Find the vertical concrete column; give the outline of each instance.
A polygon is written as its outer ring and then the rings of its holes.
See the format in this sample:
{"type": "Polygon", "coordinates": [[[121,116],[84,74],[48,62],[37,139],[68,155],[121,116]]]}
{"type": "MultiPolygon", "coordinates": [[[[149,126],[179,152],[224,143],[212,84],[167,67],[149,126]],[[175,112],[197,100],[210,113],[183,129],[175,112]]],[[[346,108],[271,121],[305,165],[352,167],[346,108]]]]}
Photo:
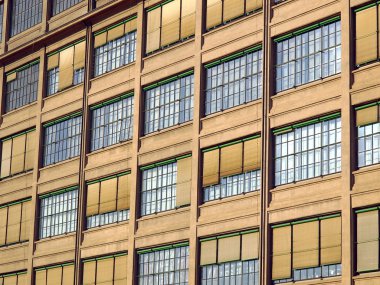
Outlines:
{"type": "Polygon", "coordinates": [[[1,51],[6,52],[7,50],[7,44],[6,44],[9,38],[9,33],[11,21],[11,13],[10,0],[4,0],[3,5],[3,20],[2,33],[2,37],[0,45],[0,50],[3,50],[1,51]]]}
{"type": "Polygon", "coordinates": [[[0,94],[2,94],[2,98],[0,101],[0,125],[1,125],[3,120],[2,116],[4,115],[5,105],[4,103],[6,99],[5,97],[6,97],[5,91],[6,91],[5,85],[6,85],[5,66],[1,67],[0,68],[0,82],[2,82],[2,84],[0,84],[0,94]]]}
{"type": "Polygon", "coordinates": [[[49,2],[51,1],[49,0],[43,0],[42,13],[41,30],[40,34],[43,34],[48,31],[48,22],[50,15],[50,8],[51,6],[49,2]]]}

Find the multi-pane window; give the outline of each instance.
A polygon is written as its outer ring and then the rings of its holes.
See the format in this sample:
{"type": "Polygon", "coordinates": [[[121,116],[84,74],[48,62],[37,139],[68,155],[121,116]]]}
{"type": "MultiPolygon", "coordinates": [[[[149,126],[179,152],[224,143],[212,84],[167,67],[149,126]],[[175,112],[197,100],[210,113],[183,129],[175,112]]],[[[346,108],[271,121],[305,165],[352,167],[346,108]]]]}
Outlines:
{"type": "Polygon", "coordinates": [[[1,2],[0,5],[0,43],[3,39],[2,31],[3,27],[4,11],[4,2],[1,2]]]}
{"type": "Polygon", "coordinates": [[[8,112],[26,105],[31,103],[37,100],[38,81],[39,75],[39,61],[36,61],[19,68],[6,74],[6,90],[5,111],[8,112]]]}
{"type": "Polygon", "coordinates": [[[239,233],[234,233],[216,237],[211,237],[200,240],[201,244],[201,254],[200,258],[201,274],[201,285],[216,284],[253,285],[259,285],[259,232],[256,230],[250,230],[239,233]]]}
{"type": "Polygon", "coordinates": [[[133,94],[130,93],[104,103],[91,107],[91,151],[106,147],[121,142],[132,139],[133,130],[133,117],[134,99],[133,94]]]}
{"type": "Polygon", "coordinates": [[[25,200],[19,201],[8,204],[2,205],[0,207],[0,247],[29,240],[30,228],[31,202],[29,198],[25,200]]]}
{"type": "Polygon", "coordinates": [[[206,88],[205,111],[206,115],[227,109],[262,98],[262,53],[261,49],[253,48],[210,64],[205,65],[207,74],[206,88]]]}
{"type": "Polygon", "coordinates": [[[131,188],[130,173],[123,173],[114,176],[103,178],[99,180],[88,182],[87,187],[87,206],[86,210],[87,224],[87,228],[91,228],[108,224],[120,222],[129,219],[130,207],[130,190],[131,188]]]}
{"type": "Polygon", "coordinates": [[[94,76],[98,76],[130,63],[135,61],[136,53],[136,28],[137,21],[135,16],[118,24],[101,31],[94,33],[94,76]]]}
{"type": "Polygon", "coordinates": [[[57,192],[40,196],[39,226],[39,238],[41,239],[64,234],[76,231],[78,200],[78,190],[76,186],[68,189],[61,190],[57,192]]]}
{"type": "Polygon", "coordinates": [[[85,41],[81,41],[68,46],[67,46],[59,50],[48,55],[47,66],[47,94],[48,96],[56,93],[74,85],[78,85],[84,81],[85,52],[86,43],[85,41]]]}
{"type": "Polygon", "coordinates": [[[35,269],[35,279],[33,284],[36,285],[54,284],[55,285],[74,285],[74,276],[75,268],[73,263],[65,263],[67,264],[62,264],[44,267],[39,268],[35,269]]]}
{"type": "Polygon", "coordinates": [[[335,173],[341,171],[341,123],[340,114],[334,114],[274,131],[275,137],[275,186],[335,173]]]}
{"type": "Polygon", "coordinates": [[[210,30],[216,27],[229,22],[235,19],[240,17],[262,9],[263,0],[207,0],[207,10],[206,29],[210,30]]]}
{"type": "Polygon", "coordinates": [[[109,256],[104,256],[95,258],[88,260],[83,260],[83,280],[81,284],[86,285],[123,285],[127,284],[127,275],[128,255],[125,253],[119,253],[109,256]]]}
{"type": "Polygon", "coordinates": [[[36,133],[34,129],[28,131],[20,133],[2,140],[1,143],[1,171],[0,178],[3,178],[20,173],[33,169],[33,165],[34,161],[33,158],[36,140],[36,133]]]}
{"type": "Polygon", "coordinates": [[[52,14],[53,16],[58,14],[66,10],[82,1],[83,0],[53,0],[52,3],[52,14]]]}
{"type": "Polygon", "coordinates": [[[187,243],[184,244],[180,244],[168,246],[164,246],[160,248],[151,249],[138,251],[138,285],[188,285],[189,253],[189,247],[187,243]]]}
{"type": "Polygon", "coordinates": [[[202,184],[203,188],[203,201],[205,202],[259,190],[260,189],[261,161],[261,139],[259,135],[251,137],[203,150],[203,180],[202,184]]]}
{"type": "Polygon", "coordinates": [[[380,254],[379,249],[380,243],[379,224],[379,220],[380,206],[374,206],[374,207],[357,210],[355,211],[356,215],[356,273],[362,273],[380,270],[380,254]]]}
{"type": "Polygon", "coordinates": [[[27,271],[24,271],[20,272],[16,272],[10,273],[0,274],[0,284],[5,284],[5,285],[9,284],[14,285],[23,285],[27,284],[27,271]]]}
{"type": "Polygon", "coordinates": [[[141,215],[143,216],[173,209],[189,205],[190,203],[191,181],[191,155],[186,155],[177,158],[142,167],[141,166],[142,174],[141,207],[141,215]]]}
{"type": "Polygon", "coordinates": [[[176,43],[187,39],[193,36],[195,32],[195,16],[196,0],[171,0],[169,1],[165,1],[161,4],[152,7],[147,9],[147,21],[146,44],[146,53],[148,54],[176,43]]]}
{"type": "Polygon", "coordinates": [[[339,214],[327,216],[272,226],[273,237],[272,246],[272,279],[274,284],[291,282],[312,279],[319,279],[328,277],[341,276],[341,218],[339,214]]]}
{"type": "Polygon", "coordinates": [[[333,75],[341,72],[341,25],[340,18],[337,17],[315,25],[317,27],[305,32],[306,28],[292,33],[283,37],[275,39],[276,45],[276,92],[282,91],[333,75]]]}
{"type": "Polygon", "coordinates": [[[44,125],[44,143],[43,162],[43,166],[49,165],[65,160],[78,156],[79,156],[80,152],[81,141],[82,123],[82,116],[79,114],[74,114],[72,115],[61,119],[44,125]]]}
{"type": "Polygon", "coordinates": [[[193,71],[191,71],[163,81],[144,88],[145,92],[145,115],[144,134],[148,134],[172,126],[192,120],[193,116],[194,79],[193,71]]]}
{"type": "Polygon", "coordinates": [[[11,37],[16,35],[36,25],[41,22],[42,18],[42,6],[43,0],[11,0],[11,11],[10,15],[11,15],[10,35],[11,37]]]}
{"type": "Polygon", "coordinates": [[[375,164],[380,163],[380,130],[379,107],[379,102],[375,102],[367,105],[361,106],[356,108],[356,122],[358,137],[358,167],[361,167],[375,164]]]}

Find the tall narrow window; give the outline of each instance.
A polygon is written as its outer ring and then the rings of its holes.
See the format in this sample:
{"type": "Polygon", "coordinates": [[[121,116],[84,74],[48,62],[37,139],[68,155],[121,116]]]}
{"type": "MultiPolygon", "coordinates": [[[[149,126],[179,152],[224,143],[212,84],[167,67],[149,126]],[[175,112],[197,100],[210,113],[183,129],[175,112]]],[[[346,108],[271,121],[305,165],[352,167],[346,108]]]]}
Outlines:
{"type": "Polygon", "coordinates": [[[366,166],[380,163],[380,127],[379,108],[380,102],[373,103],[362,106],[355,108],[356,112],[356,123],[358,135],[358,167],[362,167],[366,166]]]}
{"type": "Polygon", "coordinates": [[[91,107],[91,114],[92,118],[91,123],[91,151],[92,151],[132,139],[133,129],[133,116],[134,100],[133,93],[129,93],[116,98],[115,98],[95,106],[91,107]]]}
{"type": "Polygon", "coordinates": [[[261,0],[207,0],[207,10],[206,29],[209,30],[248,14],[255,12],[262,9],[263,1],[261,0]]]}
{"type": "Polygon", "coordinates": [[[169,46],[193,36],[195,32],[195,16],[196,0],[169,0],[147,9],[147,17],[146,50],[147,55],[155,51],[169,46]]]}
{"type": "Polygon", "coordinates": [[[35,279],[33,284],[38,285],[54,284],[55,285],[74,285],[74,273],[75,271],[73,263],[65,263],[67,264],[62,264],[50,266],[43,267],[35,269],[35,279]]]}
{"type": "Polygon", "coordinates": [[[82,123],[82,117],[80,113],[77,113],[70,116],[48,123],[44,125],[44,143],[43,162],[43,166],[46,166],[52,164],[78,156],[79,156],[80,152],[81,141],[82,123]]]}
{"type": "Polygon", "coordinates": [[[128,19],[120,23],[95,33],[94,36],[94,76],[98,76],[135,61],[136,53],[136,36],[137,22],[136,16],[128,19]]]}
{"type": "Polygon", "coordinates": [[[6,90],[5,111],[8,112],[26,105],[31,103],[37,100],[38,83],[39,73],[39,60],[38,60],[31,63],[9,72],[6,75],[6,90]]]}
{"type": "Polygon", "coordinates": [[[3,36],[2,32],[3,28],[4,12],[4,3],[2,0],[0,3],[0,42],[3,41],[3,36]]]}
{"type": "Polygon", "coordinates": [[[319,118],[280,129],[274,131],[275,137],[275,186],[335,173],[341,171],[341,124],[340,113],[319,118]]]}
{"type": "Polygon", "coordinates": [[[0,274],[0,284],[4,284],[5,285],[9,284],[14,285],[26,285],[27,283],[27,271],[23,271],[19,272],[15,272],[11,273],[0,274]]]}
{"type": "Polygon", "coordinates": [[[119,253],[114,255],[98,257],[86,260],[83,261],[83,279],[81,284],[86,285],[122,285],[127,284],[127,275],[128,257],[127,253],[119,253]]]}
{"type": "Polygon", "coordinates": [[[43,0],[11,0],[11,13],[10,36],[12,37],[40,23],[42,19],[42,6],[43,0]]]}
{"type": "Polygon", "coordinates": [[[1,145],[1,171],[0,178],[3,178],[27,171],[33,169],[34,160],[33,160],[35,145],[37,140],[36,137],[35,129],[34,129],[21,133],[20,133],[2,140],[1,145]]]}
{"type": "Polygon", "coordinates": [[[205,202],[251,192],[256,191],[260,189],[261,175],[261,139],[259,134],[255,136],[232,142],[222,145],[203,150],[203,201],[205,202]]]}
{"type": "Polygon", "coordinates": [[[138,257],[138,283],[141,284],[158,285],[162,284],[179,285],[185,285],[189,284],[188,269],[189,271],[189,248],[188,243],[184,243],[180,244],[177,244],[150,249],[137,251],[138,257]]]}
{"type": "Polygon", "coordinates": [[[206,115],[221,111],[259,99],[262,97],[262,54],[261,47],[256,47],[251,49],[250,49],[206,65],[205,66],[207,74],[206,88],[205,111],[206,115]]]}
{"type": "Polygon", "coordinates": [[[147,134],[192,120],[193,116],[194,77],[193,71],[191,71],[162,81],[144,88],[145,94],[145,104],[144,109],[145,124],[144,133],[147,134]]]}
{"type": "Polygon", "coordinates": [[[86,42],[83,40],[81,41],[65,47],[59,50],[48,55],[47,66],[47,96],[51,95],[63,90],[69,87],[80,84],[84,81],[85,52],[86,42]]]}
{"type": "Polygon", "coordinates": [[[317,80],[340,73],[341,71],[341,28],[340,17],[336,17],[275,39],[277,52],[276,57],[276,93],[317,80]]]}
{"type": "Polygon", "coordinates": [[[78,199],[78,187],[73,187],[65,189],[59,191],[39,196],[40,203],[39,220],[39,238],[41,239],[64,234],[76,231],[78,199]]]}
{"type": "Polygon", "coordinates": [[[87,228],[91,228],[108,224],[124,221],[129,219],[130,207],[130,202],[131,180],[130,172],[127,172],[87,183],[87,208],[86,212],[87,220],[87,228]]]}
{"type": "Polygon", "coordinates": [[[335,215],[325,216],[306,220],[296,221],[290,223],[272,226],[272,279],[274,284],[313,279],[322,279],[341,275],[341,243],[342,239],[341,230],[341,218],[339,213],[335,215]]]}
{"type": "Polygon", "coordinates": [[[191,179],[191,155],[187,155],[182,157],[177,158],[147,166],[141,167],[142,173],[141,207],[141,215],[143,216],[173,209],[189,205],[190,203],[191,179]]]}
{"type": "Polygon", "coordinates": [[[14,202],[0,206],[0,247],[12,244],[23,242],[29,240],[31,219],[31,198],[23,200],[14,202]]]}
{"type": "Polygon", "coordinates": [[[81,2],[83,0],[53,0],[52,3],[52,14],[53,16],[58,14],[81,2]]]}

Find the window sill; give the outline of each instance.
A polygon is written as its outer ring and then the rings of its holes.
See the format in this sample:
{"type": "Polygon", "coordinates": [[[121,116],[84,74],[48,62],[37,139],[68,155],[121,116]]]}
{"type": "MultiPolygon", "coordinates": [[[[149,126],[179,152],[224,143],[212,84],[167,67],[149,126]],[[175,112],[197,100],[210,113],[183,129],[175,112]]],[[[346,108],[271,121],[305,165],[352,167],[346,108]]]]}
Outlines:
{"type": "Polygon", "coordinates": [[[37,101],[33,101],[35,102],[32,102],[28,104],[12,110],[3,114],[3,118],[4,117],[10,116],[15,113],[20,112],[28,108],[32,108],[30,107],[37,105],[37,101]]]}
{"type": "Polygon", "coordinates": [[[374,61],[369,63],[362,66],[356,67],[355,68],[352,72],[354,74],[359,73],[365,71],[369,69],[371,69],[379,67],[380,63],[379,59],[374,61]]]}
{"type": "MultiPolygon", "coordinates": [[[[331,285],[332,283],[330,282],[338,281],[342,279],[342,276],[335,276],[331,277],[328,277],[311,279],[296,281],[287,282],[283,283],[276,284],[276,285],[280,285],[297,284],[314,285],[321,285],[327,283],[325,284],[331,285]]],[[[273,284],[273,283],[274,282],[270,283],[273,284]]]]}
{"type": "Polygon", "coordinates": [[[281,7],[293,2],[298,1],[296,0],[281,0],[277,3],[274,3],[274,0],[273,0],[272,4],[272,8],[273,10],[278,9],[281,7]]]}
{"type": "Polygon", "coordinates": [[[101,148],[95,150],[88,153],[87,152],[87,157],[98,154],[104,152],[109,151],[116,148],[126,145],[132,144],[133,140],[133,138],[130,138],[130,139],[123,141],[101,148]]]}
{"type": "MultiPolygon", "coordinates": [[[[358,281],[362,279],[371,279],[376,277],[380,278],[380,270],[375,270],[377,271],[362,273],[356,273],[356,276],[353,276],[353,279],[356,281],[358,281]]],[[[373,281],[372,279],[371,281],[373,281]]]]}
{"type": "Polygon", "coordinates": [[[78,156],[61,161],[39,168],[41,169],[38,170],[42,171],[58,166],[77,160],[79,161],[80,157],[79,154],[78,156]]]}
{"type": "Polygon", "coordinates": [[[61,239],[63,239],[74,236],[76,235],[76,231],[72,232],[71,232],[58,235],[49,237],[41,238],[40,238],[34,242],[37,244],[38,244],[50,241],[61,239]]]}
{"type": "Polygon", "coordinates": [[[13,249],[21,247],[29,244],[29,241],[20,241],[22,242],[18,242],[7,245],[4,245],[0,246],[0,250],[3,252],[4,252],[8,250],[13,250],[13,249]]]}
{"type": "Polygon", "coordinates": [[[195,40],[194,36],[192,36],[186,39],[182,40],[181,40],[176,43],[174,43],[164,48],[161,48],[148,54],[145,54],[145,56],[143,56],[143,61],[148,60],[154,57],[170,51],[174,49],[178,48],[195,41],[195,40]]]}
{"type": "Polygon", "coordinates": [[[193,124],[193,119],[191,120],[186,122],[171,126],[167,128],[166,128],[156,131],[150,133],[142,136],[140,139],[140,140],[144,140],[144,138],[147,138],[155,136],[169,132],[171,132],[177,129],[183,128],[193,124]]]}
{"type": "Polygon", "coordinates": [[[78,3],[58,13],[59,14],[52,15],[48,22],[49,26],[52,22],[58,21],[62,20],[61,19],[66,17],[71,14],[75,11],[85,7],[88,5],[87,0],[83,0],[78,3]]]}
{"type": "Polygon", "coordinates": [[[158,218],[163,217],[175,215],[179,213],[185,212],[189,212],[190,210],[190,204],[189,206],[181,207],[176,209],[172,209],[160,212],[158,212],[143,216],[137,219],[137,222],[141,222],[144,221],[158,218]]]}
{"type": "MultiPolygon", "coordinates": [[[[125,68],[126,69],[134,65],[136,61],[134,61],[119,67],[106,72],[100,75],[94,76],[90,79],[90,83],[92,83],[92,82],[105,77],[112,74],[112,73],[116,73],[116,72],[121,70],[125,68]]],[[[133,78],[132,76],[130,79],[133,78]]],[[[91,94],[91,93],[92,92],[88,93],[91,94]]]]}
{"type": "MultiPolygon", "coordinates": [[[[129,224],[129,220],[124,220],[126,221],[122,221],[108,224],[91,228],[87,229],[86,228],[83,232],[84,234],[89,233],[100,231],[105,229],[114,228],[119,227],[117,226],[121,226],[128,225],[129,224]]],[[[88,217],[84,218],[87,219],[87,218],[88,217]]]]}
{"type": "Polygon", "coordinates": [[[47,101],[52,98],[54,98],[65,93],[67,93],[75,89],[83,88],[84,87],[84,83],[81,83],[77,85],[73,85],[61,91],[59,91],[55,93],[50,95],[46,95],[43,99],[43,101],[47,101]]]}
{"type": "Polygon", "coordinates": [[[371,165],[363,166],[352,172],[355,175],[360,175],[369,172],[374,172],[380,170],[380,163],[376,163],[371,165]]]}
{"type": "Polygon", "coordinates": [[[239,194],[237,195],[220,198],[218,199],[205,202],[202,202],[201,206],[200,204],[199,207],[200,209],[223,204],[241,200],[255,197],[260,196],[260,189],[251,192],[239,194]]]}
{"type": "Polygon", "coordinates": [[[31,169],[29,170],[12,175],[6,177],[0,178],[0,183],[4,181],[4,182],[7,181],[15,180],[19,178],[21,178],[25,176],[27,176],[33,173],[33,169],[31,169]]]}

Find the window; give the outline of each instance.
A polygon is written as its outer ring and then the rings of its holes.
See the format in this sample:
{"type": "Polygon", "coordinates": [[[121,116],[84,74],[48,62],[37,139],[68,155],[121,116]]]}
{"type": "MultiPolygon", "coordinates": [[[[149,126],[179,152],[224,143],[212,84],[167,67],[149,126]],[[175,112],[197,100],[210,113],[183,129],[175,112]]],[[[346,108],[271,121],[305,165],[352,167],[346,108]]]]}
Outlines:
{"type": "Polygon", "coordinates": [[[127,275],[128,255],[125,253],[120,253],[114,255],[101,257],[83,261],[83,282],[80,284],[87,285],[99,285],[106,284],[110,285],[127,284],[127,275]]]}
{"type": "Polygon", "coordinates": [[[52,14],[53,16],[58,14],[81,2],[83,0],[53,0],[52,5],[52,14]]]}
{"type": "Polygon", "coordinates": [[[64,234],[76,231],[78,199],[78,191],[77,187],[72,187],[70,188],[40,196],[39,231],[39,238],[41,239],[64,234]]]}
{"type": "Polygon", "coordinates": [[[36,136],[35,129],[33,129],[28,131],[20,133],[2,140],[1,155],[1,171],[0,178],[4,178],[13,175],[31,170],[33,169],[34,159],[33,160],[35,146],[36,142],[36,136]]]}
{"type": "Polygon", "coordinates": [[[204,202],[255,191],[260,189],[261,147],[261,139],[259,135],[251,137],[203,150],[203,180],[202,184],[204,193],[203,198],[204,202]]]}
{"type": "Polygon", "coordinates": [[[262,9],[263,0],[207,0],[207,10],[206,29],[210,30],[216,27],[229,22],[244,15],[249,14],[258,10],[262,9]]]}
{"type": "Polygon", "coordinates": [[[272,226],[273,241],[272,242],[272,279],[274,284],[298,281],[312,279],[318,279],[341,275],[341,219],[340,214],[327,216],[272,226]]]}
{"type": "Polygon", "coordinates": [[[132,139],[133,131],[133,115],[134,101],[133,92],[95,106],[91,107],[91,115],[92,119],[91,128],[91,151],[119,143],[128,140],[132,139]]]}
{"type": "Polygon", "coordinates": [[[275,39],[277,52],[276,61],[276,93],[317,80],[340,73],[341,71],[341,29],[340,16],[320,23],[289,34],[285,36],[275,39]]]}
{"type": "Polygon", "coordinates": [[[118,24],[101,31],[94,33],[94,76],[98,76],[135,61],[136,51],[136,36],[137,22],[136,17],[132,17],[118,24]]]}
{"type": "Polygon", "coordinates": [[[36,61],[21,67],[6,74],[6,94],[5,111],[8,112],[26,105],[31,103],[37,100],[38,79],[39,75],[39,60],[36,61]]]}
{"type": "Polygon", "coordinates": [[[83,39],[82,41],[76,43],[65,47],[59,50],[48,55],[47,72],[47,94],[48,96],[56,93],[74,85],[77,85],[83,83],[84,79],[85,53],[86,43],[83,39]]]}
{"type": "Polygon", "coordinates": [[[216,237],[205,238],[200,240],[201,244],[201,254],[200,258],[201,272],[201,285],[214,284],[256,285],[259,284],[259,234],[258,230],[250,230],[239,233],[234,233],[216,237]]]}
{"type": "Polygon", "coordinates": [[[34,285],[44,285],[48,284],[61,285],[74,285],[74,263],[67,263],[65,264],[57,265],[39,268],[35,270],[35,280],[34,285]]]}
{"type": "Polygon", "coordinates": [[[36,25],[41,22],[42,18],[42,0],[11,0],[11,19],[10,36],[12,37],[36,25]]]}
{"type": "Polygon", "coordinates": [[[379,11],[380,8],[379,3],[375,2],[355,10],[356,30],[355,46],[356,48],[356,66],[358,67],[378,60],[380,56],[379,53],[380,48],[379,43],[379,25],[378,27],[379,11]]]}
{"type": "Polygon", "coordinates": [[[66,160],[80,155],[82,120],[82,116],[77,113],[67,117],[63,118],[44,125],[45,130],[44,139],[44,150],[43,165],[46,166],[65,160],[66,160]]]}
{"type": "Polygon", "coordinates": [[[169,1],[165,1],[161,4],[152,7],[147,9],[147,21],[146,44],[146,53],[148,54],[176,43],[182,40],[185,40],[193,36],[195,32],[195,16],[196,0],[171,0],[169,1]]]}
{"type": "Polygon", "coordinates": [[[193,72],[191,71],[157,83],[144,88],[145,94],[145,124],[144,133],[148,134],[165,128],[192,120],[193,116],[194,77],[193,72]]]}
{"type": "MultiPolygon", "coordinates": [[[[29,240],[30,228],[31,203],[31,199],[27,199],[25,200],[19,201],[8,204],[2,205],[0,207],[0,247],[29,240]]],[[[0,279],[1,282],[1,276],[0,279]]]]}
{"type": "Polygon", "coordinates": [[[205,108],[205,114],[207,115],[227,109],[262,98],[262,54],[261,47],[256,47],[220,60],[216,62],[205,65],[207,74],[205,108]]]}
{"type": "Polygon", "coordinates": [[[4,284],[21,285],[27,284],[27,272],[25,271],[21,272],[16,272],[12,273],[0,274],[0,284],[4,284]]]}
{"type": "Polygon", "coordinates": [[[356,210],[356,272],[361,273],[380,270],[380,266],[379,262],[380,258],[379,249],[379,242],[380,238],[379,231],[379,214],[380,206],[364,209],[356,210]]]}
{"type": "Polygon", "coordinates": [[[130,172],[124,173],[94,181],[88,182],[87,187],[87,209],[86,213],[87,221],[87,228],[91,228],[108,224],[124,221],[129,219],[130,199],[131,183],[130,172]]]}
{"type": "Polygon", "coordinates": [[[191,181],[191,155],[186,155],[181,157],[161,162],[151,165],[141,167],[142,173],[141,209],[141,215],[143,216],[173,209],[189,205],[190,203],[191,181]]]}
{"type": "Polygon", "coordinates": [[[355,108],[356,112],[356,123],[358,134],[358,167],[362,167],[375,164],[380,163],[380,131],[379,110],[379,106],[380,102],[373,103],[362,106],[355,108]]]}
{"type": "Polygon", "coordinates": [[[4,2],[1,2],[0,5],[0,43],[3,39],[2,32],[3,27],[4,11],[4,2]]]}
{"type": "Polygon", "coordinates": [[[138,283],[145,285],[157,285],[161,284],[180,285],[188,285],[189,253],[189,247],[187,242],[180,244],[165,246],[159,248],[137,251],[139,267],[138,276],[138,283]]]}
{"type": "Polygon", "coordinates": [[[276,186],[335,173],[341,171],[341,124],[340,113],[330,115],[274,131],[275,137],[275,184],[276,186]]]}

